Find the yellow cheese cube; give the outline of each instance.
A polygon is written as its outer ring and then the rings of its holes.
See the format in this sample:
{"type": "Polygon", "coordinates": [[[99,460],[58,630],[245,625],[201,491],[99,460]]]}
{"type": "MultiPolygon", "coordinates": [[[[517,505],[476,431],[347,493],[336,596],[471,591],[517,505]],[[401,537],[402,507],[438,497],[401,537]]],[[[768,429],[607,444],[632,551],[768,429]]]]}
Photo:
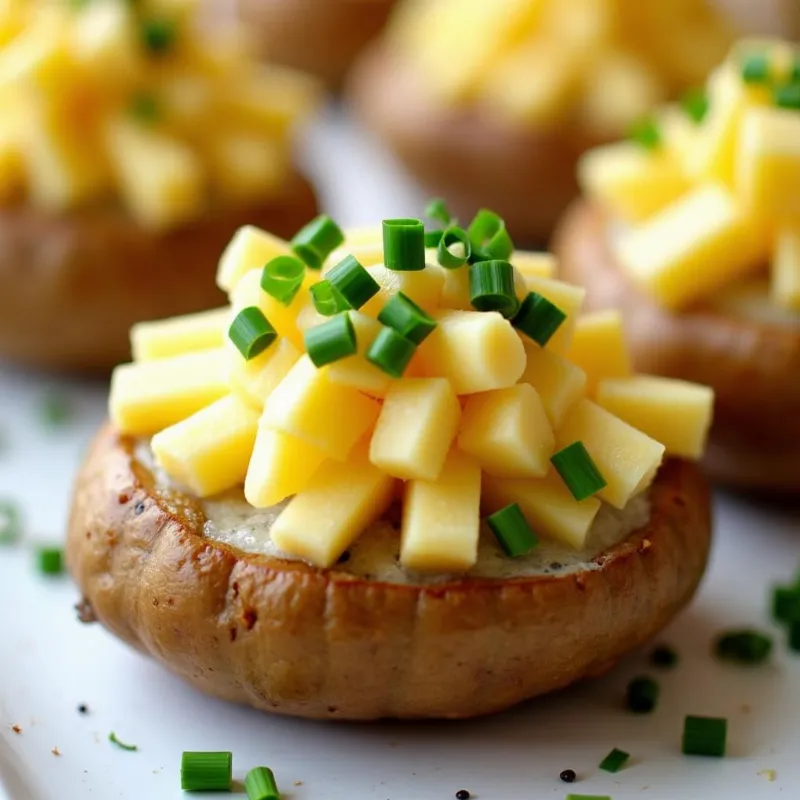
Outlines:
{"type": "Polygon", "coordinates": [[[370,241],[357,244],[349,244],[346,238],[345,244],[333,251],[326,261],[322,271],[323,274],[336,265],[349,255],[353,255],[363,267],[370,267],[383,264],[383,247],[382,240],[370,241]]]}
{"type": "Polygon", "coordinates": [[[685,154],[694,147],[694,143],[701,128],[687,113],[679,104],[667,104],[655,112],[655,121],[661,133],[663,151],[685,172],[685,154]]]}
{"type": "Polygon", "coordinates": [[[120,117],[109,122],[107,133],[107,144],[122,196],[130,210],[142,224],[155,229],[163,229],[184,223],[201,215],[206,203],[206,176],[202,161],[187,145],[145,128],[136,122],[125,117],[120,117]]]}
{"type": "Polygon", "coordinates": [[[622,266],[639,285],[661,303],[672,309],[680,309],[712,293],[721,286],[759,266],[767,255],[767,240],[764,230],[738,206],[734,197],[719,184],[701,184],[697,188],[638,227],[623,233],[615,244],[616,254],[622,266]]]}
{"type": "Polygon", "coordinates": [[[382,225],[368,225],[370,226],[352,227],[344,229],[345,245],[357,246],[366,245],[374,245],[379,244],[382,248],[383,236],[383,232],[382,225]]]}
{"type": "Polygon", "coordinates": [[[530,275],[525,278],[529,290],[546,298],[566,314],[566,318],[547,344],[547,349],[562,355],[567,351],[571,342],[575,327],[586,293],[585,289],[562,281],[547,279],[530,275]]]}
{"type": "Polygon", "coordinates": [[[777,234],[772,266],[771,289],[772,298],[779,306],[792,310],[800,311],[800,225],[782,227],[777,234]]]}
{"type": "MultiPolygon", "coordinates": [[[[349,311],[349,315],[356,335],[357,354],[333,363],[328,368],[328,378],[331,382],[357,389],[373,397],[384,397],[392,382],[392,377],[364,358],[366,353],[383,326],[377,320],[358,311],[349,311]]],[[[328,318],[322,317],[323,321],[328,318]]]]}
{"type": "Polygon", "coordinates": [[[491,475],[511,478],[544,476],[550,469],[550,459],[554,451],[555,438],[540,398],[531,385],[524,383],[509,387],[470,396],[465,404],[458,439],[459,448],[475,457],[483,471],[491,475]]]}
{"type": "Polygon", "coordinates": [[[327,461],[315,473],[304,489],[291,500],[272,526],[271,536],[276,547],[322,568],[332,566],[352,543],[386,512],[393,499],[394,480],[369,463],[366,446],[359,446],[345,464],[327,461]]]}
{"type": "Polygon", "coordinates": [[[738,194],[750,212],[764,218],[779,219],[800,217],[800,115],[794,110],[771,108],[753,108],[745,114],[742,123],[737,156],[736,185],[738,194]]]}
{"type": "Polygon", "coordinates": [[[304,490],[313,476],[325,460],[325,453],[306,442],[259,424],[258,430],[244,484],[244,492],[247,502],[257,508],[266,508],[278,504],[287,498],[304,490]]]}
{"type": "Polygon", "coordinates": [[[516,270],[527,279],[527,276],[545,278],[552,278],[556,274],[557,268],[557,263],[555,257],[550,253],[515,250],[511,257],[511,261],[516,270]]]}
{"type": "Polygon", "coordinates": [[[579,502],[575,500],[558,475],[553,470],[544,479],[509,479],[483,475],[483,501],[487,511],[492,513],[516,502],[536,534],[565,543],[577,549],[583,548],[595,517],[602,504],[594,497],[579,502]]]}
{"type": "Polygon", "coordinates": [[[237,131],[217,131],[211,138],[207,149],[211,174],[215,187],[222,197],[228,200],[241,202],[268,197],[283,187],[288,173],[288,154],[284,144],[267,139],[260,135],[237,131]]]}
{"type": "Polygon", "coordinates": [[[437,481],[411,480],[406,485],[403,506],[400,559],[403,566],[409,569],[424,571],[459,571],[468,569],[476,563],[480,521],[481,473],[477,463],[469,456],[454,450],[448,456],[437,481]]]}
{"type": "Polygon", "coordinates": [[[162,320],[137,323],[131,329],[130,333],[133,361],[146,361],[178,355],[189,352],[221,347],[225,342],[231,314],[230,308],[226,307],[162,320]]]}
{"type": "Polygon", "coordinates": [[[468,394],[506,387],[515,384],[525,369],[525,350],[511,323],[496,312],[445,311],[434,315],[438,326],[420,346],[417,352],[423,370],[429,377],[443,377],[449,380],[457,394],[468,394]]]}
{"type": "Polygon", "coordinates": [[[469,276],[469,269],[464,267],[459,269],[445,270],[444,280],[440,300],[441,307],[445,309],[469,311],[473,310],[470,299],[469,276]]]}
{"type": "Polygon", "coordinates": [[[439,304],[445,279],[445,270],[437,265],[429,264],[424,270],[414,271],[396,271],[379,264],[367,268],[367,270],[380,286],[381,290],[359,309],[367,315],[375,317],[391,297],[400,291],[429,313],[435,311],[439,304]]]}
{"type": "Polygon", "coordinates": [[[601,310],[582,315],[577,321],[572,342],[566,357],[571,362],[582,369],[587,375],[587,391],[590,395],[595,393],[598,382],[604,378],[618,378],[627,377],[632,374],[631,361],[625,338],[621,313],[617,310],[601,310]]]}
{"type": "Polygon", "coordinates": [[[560,450],[578,441],[582,442],[608,485],[597,496],[618,508],[624,508],[629,499],[635,494],[646,489],[658,470],[665,450],[664,445],[624,422],[593,402],[583,398],[573,407],[556,433],[556,451],[560,450]]]}
{"type": "Polygon", "coordinates": [[[537,391],[548,419],[553,428],[557,429],[572,406],[586,393],[587,379],[586,373],[564,357],[552,352],[547,348],[541,348],[533,342],[529,342],[525,344],[526,366],[519,382],[530,384],[537,391]]]}
{"type": "Polygon", "coordinates": [[[396,478],[435,481],[439,475],[458,429],[461,413],[459,402],[450,384],[443,378],[414,378],[396,381],[388,391],[372,436],[370,448],[370,459],[373,464],[396,478]]]}
{"type": "Polygon", "coordinates": [[[224,347],[138,363],[120,365],[114,371],[111,381],[109,405],[111,420],[121,433],[143,436],[152,434],[184,419],[228,394],[225,362],[226,355],[224,347]]]}
{"type": "Polygon", "coordinates": [[[714,393],[710,388],[689,382],[667,378],[638,375],[627,378],[610,378],[600,382],[597,394],[598,404],[620,419],[651,437],[665,446],[667,455],[699,460],[703,453],[709,427],[712,420],[714,393]]]}
{"type": "Polygon", "coordinates": [[[288,242],[251,225],[246,225],[238,229],[223,253],[219,263],[216,279],[217,284],[222,291],[231,292],[245,274],[257,268],[263,268],[266,263],[279,256],[290,254],[290,247],[288,242]]]}
{"type": "Polygon", "coordinates": [[[244,359],[239,351],[229,347],[230,366],[228,375],[231,391],[254,407],[262,410],[268,397],[285,377],[300,357],[302,353],[287,338],[281,338],[255,358],[248,360],[244,359]]]}
{"type": "Polygon", "coordinates": [[[674,201],[689,189],[689,182],[682,172],[680,166],[671,155],[662,151],[650,152],[635,143],[626,141],[601,146],[587,152],[579,163],[579,182],[589,197],[607,208],[615,215],[629,221],[639,221],[645,219],[674,201]]]}
{"type": "Polygon", "coordinates": [[[380,410],[380,404],[357,390],[330,382],[325,368],[317,369],[305,354],[295,364],[283,380],[269,396],[262,419],[263,424],[302,439],[324,451],[329,458],[344,462],[357,441],[374,425],[380,410]]]}
{"type": "Polygon", "coordinates": [[[186,486],[198,497],[206,497],[233,488],[244,480],[256,436],[258,413],[233,396],[228,395],[180,422],[156,434],[152,439],[151,446],[157,462],[172,479],[186,486]]]}

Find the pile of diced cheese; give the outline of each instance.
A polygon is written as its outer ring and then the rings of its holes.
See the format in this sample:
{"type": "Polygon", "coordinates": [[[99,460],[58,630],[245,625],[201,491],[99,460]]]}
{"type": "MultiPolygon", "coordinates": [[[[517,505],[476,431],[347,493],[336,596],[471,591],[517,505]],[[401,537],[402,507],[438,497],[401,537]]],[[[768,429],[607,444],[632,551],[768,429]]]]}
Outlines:
{"type": "Polygon", "coordinates": [[[302,75],[257,65],[232,25],[214,30],[203,24],[198,0],[34,0],[4,0],[0,5],[0,202],[11,203],[23,198],[54,212],[117,196],[139,223],[162,230],[198,217],[214,204],[251,201],[272,195],[284,186],[289,168],[289,128],[312,107],[317,87],[302,75]]]}
{"type": "Polygon", "coordinates": [[[586,154],[579,170],[586,194],[628,224],[612,242],[618,261],[646,291],[668,308],[680,310],[699,302],[712,300],[719,291],[771,266],[771,297],[776,305],[800,312],[800,50],[782,41],[752,41],[737,44],[728,59],[709,77],[705,96],[699,95],[684,109],[670,106],[652,117],[653,132],[647,147],[633,141],[604,146],[586,154]]]}
{"type": "Polygon", "coordinates": [[[711,418],[712,392],[707,388],[675,380],[633,375],[619,315],[614,311],[580,315],[584,289],[552,279],[554,260],[549,254],[517,252],[512,256],[518,293],[536,292],[565,312],[566,318],[544,348],[527,338],[498,313],[471,309],[467,267],[449,271],[438,265],[431,250],[424,271],[394,272],[384,267],[380,229],[351,232],[320,270],[307,269],[303,288],[286,306],[259,287],[264,264],[291,251],[289,243],[247,226],[237,233],[221,259],[217,283],[229,294],[230,307],[164,321],[141,323],[132,330],[133,363],[119,366],[113,376],[110,401],[111,420],[122,434],[150,438],[156,461],[175,482],[203,498],[243,484],[245,497],[255,508],[271,507],[289,499],[270,531],[274,543],[286,553],[325,568],[334,564],[346,548],[396,501],[402,502],[401,563],[412,570],[462,571],[475,564],[481,516],[517,502],[535,533],[581,548],[603,501],[620,509],[649,487],[665,454],[692,459],[701,456],[711,418]],[[359,311],[348,311],[356,333],[358,353],[318,369],[304,352],[304,331],[324,321],[310,301],[309,288],[348,253],[355,256],[381,288],[359,311]],[[418,348],[403,377],[391,378],[363,356],[382,326],[375,317],[396,292],[403,292],[436,320],[437,326],[418,348]],[[549,461],[557,450],[580,440],[608,483],[597,496],[577,502],[549,461]],[[232,319],[242,308],[259,307],[280,335],[264,352],[247,361],[226,337],[232,319]]]}
{"type": "Polygon", "coordinates": [[[635,118],[684,88],[701,82],[709,69],[721,59],[733,40],[727,24],[704,0],[408,0],[401,7],[392,31],[392,42],[404,59],[417,66],[425,87],[439,103],[475,105],[487,114],[516,124],[537,125],[563,119],[600,136],[620,135],[635,118]]]}

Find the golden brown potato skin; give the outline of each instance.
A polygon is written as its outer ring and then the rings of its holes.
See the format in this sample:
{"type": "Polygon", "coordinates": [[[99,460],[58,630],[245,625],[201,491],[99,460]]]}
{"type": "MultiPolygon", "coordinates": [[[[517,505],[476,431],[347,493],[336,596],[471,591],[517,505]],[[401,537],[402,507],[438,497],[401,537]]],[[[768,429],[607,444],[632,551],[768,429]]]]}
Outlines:
{"type": "Polygon", "coordinates": [[[338,88],[356,57],[368,42],[378,35],[384,26],[396,0],[239,0],[240,13],[248,29],[253,32],[259,49],[269,61],[293,67],[320,77],[329,87],[338,88]]]}
{"type": "Polygon", "coordinates": [[[760,491],[794,494],[800,493],[800,334],[797,330],[747,319],[724,316],[703,306],[678,314],[664,310],[632,284],[616,262],[608,244],[605,216],[599,208],[584,201],[575,204],[565,217],[555,238],[554,250],[560,261],[561,278],[587,287],[586,310],[616,307],[622,310],[636,370],[709,384],[716,392],[715,415],[705,464],[713,479],[738,487],[760,491]]]}
{"type": "Polygon", "coordinates": [[[355,68],[349,88],[349,96],[358,115],[395,153],[411,173],[432,193],[443,196],[462,220],[468,220],[481,207],[490,208],[502,216],[517,244],[539,245],[547,241],[560,215],[579,192],[575,172],[578,159],[583,151],[603,141],[567,124],[551,128],[525,129],[491,123],[474,111],[449,109],[429,102],[419,86],[419,77],[384,43],[371,48],[355,68]]]}
{"type": "Polygon", "coordinates": [[[499,711],[520,701],[603,672],[630,650],[655,635],[692,596],[705,567],[710,538],[709,489],[694,466],[670,461],[662,469],[651,492],[653,511],[650,523],[595,560],[598,568],[570,574],[504,580],[464,579],[428,586],[388,584],[265,556],[248,555],[200,536],[204,516],[190,498],[154,491],[153,476],[132,456],[132,444],[107,425],[99,432],[77,481],[69,526],[67,558],[70,571],[98,620],[126,642],[146,653],[204,692],[273,712],[316,718],[355,719],[473,716],[499,711]]]}
{"type": "Polygon", "coordinates": [[[54,216],[26,205],[0,210],[0,357],[25,365],[62,371],[106,373],[117,363],[130,359],[129,329],[135,322],[193,312],[222,305],[227,301],[214,282],[220,255],[238,226],[250,223],[289,237],[316,214],[317,204],[312,188],[299,174],[289,180],[282,195],[257,205],[209,214],[192,224],[162,234],[141,229],[120,207],[94,207],[54,216]]]}

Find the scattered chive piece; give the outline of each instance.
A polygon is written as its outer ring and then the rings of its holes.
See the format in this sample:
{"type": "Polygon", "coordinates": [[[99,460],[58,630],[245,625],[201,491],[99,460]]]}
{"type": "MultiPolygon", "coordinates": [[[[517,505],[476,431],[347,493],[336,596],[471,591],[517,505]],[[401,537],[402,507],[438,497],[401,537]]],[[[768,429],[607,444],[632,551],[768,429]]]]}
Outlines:
{"type": "Polygon", "coordinates": [[[654,648],[650,656],[650,662],[655,666],[665,668],[672,668],[677,665],[679,659],[676,651],[670,647],[665,645],[661,645],[654,648]]]}
{"type": "Polygon", "coordinates": [[[380,291],[380,285],[354,256],[349,255],[327,272],[326,279],[353,309],[358,309],[380,291]]]}
{"type": "Polygon", "coordinates": [[[392,219],[383,221],[383,249],[385,266],[389,269],[397,271],[420,271],[425,269],[425,235],[423,223],[416,219],[392,219]]]}
{"type": "Polygon", "coordinates": [[[40,571],[46,575],[60,575],[63,571],[63,553],[62,549],[55,547],[44,546],[37,549],[37,558],[40,571]]]}
{"type": "Polygon", "coordinates": [[[611,773],[617,773],[626,764],[630,757],[630,755],[626,752],[615,748],[599,763],[599,768],[604,771],[611,773]]]}
{"type": "Polygon", "coordinates": [[[800,621],[800,587],[792,586],[777,586],[773,588],[772,603],[772,614],[775,620],[779,622],[787,622],[800,621]]]}
{"type": "Polygon", "coordinates": [[[768,658],[772,650],[772,638],[754,630],[735,630],[722,635],[716,640],[714,647],[716,656],[723,660],[749,665],[760,664],[768,658]]]}
{"type": "Polygon", "coordinates": [[[310,268],[315,269],[320,269],[330,253],[344,242],[344,234],[336,223],[327,214],[321,214],[302,228],[291,240],[292,249],[296,256],[310,268]]]}
{"type": "Polygon", "coordinates": [[[518,330],[543,347],[546,345],[567,317],[566,313],[559,308],[546,298],[534,292],[530,292],[522,302],[516,315],[511,322],[518,330]]]}
{"type": "Polygon", "coordinates": [[[800,56],[796,56],[794,60],[790,71],[789,80],[793,82],[800,82],[800,56]]]}
{"type": "Polygon", "coordinates": [[[297,258],[290,256],[278,256],[267,263],[263,270],[260,283],[262,289],[268,294],[284,305],[289,306],[302,286],[306,271],[305,264],[297,258]]]}
{"type": "Polygon", "coordinates": [[[455,269],[464,265],[469,259],[471,255],[471,244],[467,232],[456,226],[451,226],[443,232],[437,247],[437,260],[440,265],[448,269],[455,269]]]}
{"type": "Polygon", "coordinates": [[[248,800],[280,800],[280,795],[273,772],[268,768],[261,766],[250,770],[247,774],[244,782],[248,800]]]}
{"type": "Polygon", "coordinates": [[[420,307],[402,292],[397,292],[385,305],[381,310],[377,318],[379,322],[395,331],[416,345],[420,344],[437,327],[437,322],[420,307]]]}
{"type": "Polygon", "coordinates": [[[612,800],[611,796],[586,795],[570,794],[566,796],[566,800],[612,800]]]}
{"type": "Polygon", "coordinates": [[[166,19],[153,19],[143,22],[141,30],[141,38],[144,46],[147,51],[154,55],[165,55],[173,48],[177,37],[177,28],[174,22],[166,19]]]}
{"type": "Polygon", "coordinates": [[[232,779],[232,752],[190,752],[186,751],[182,753],[181,770],[181,788],[185,791],[230,791],[232,779]]]}
{"type": "Polygon", "coordinates": [[[379,333],[365,354],[367,360],[389,375],[395,378],[401,378],[416,350],[416,345],[411,341],[393,329],[385,326],[379,333]]]}
{"type": "Polygon", "coordinates": [[[790,650],[794,652],[800,653],[800,621],[793,621],[789,627],[788,645],[790,650]]]}
{"type": "Polygon", "coordinates": [[[304,332],[304,341],[306,350],[310,359],[318,368],[355,354],[357,351],[356,334],[348,312],[341,312],[322,324],[310,328],[304,332]]]}
{"type": "Polygon", "coordinates": [[[18,541],[22,533],[22,526],[21,513],[18,505],[10,500],[0,500],[0,545],[6,545],[13,544],[18,541]]]}
{"type": "Polygon", "coordinates": [[[486,522],[496,537],[505,554],[511,557],[517,557],[527,554],[538,544],[538,539],[530,527],[518,504],[514,503],[486,517],[486,522]]]}
{"type": "Polygon", "coordinates": [[[348,309],[348,303],[330,283],[328,280],[323,280],[310,287],[310,292],[313,304],[317,312],[324,316],[332,316],[343,311],[348,309]]]}
{"type": "Polygon", "coordinates": [[[515,317],[520,306],[516,293],[513,267],[509,262],[502,260],[491,260],[472,263],[469,267],[469,277],[470,299],[472,306],[479,311],[497,311],[507,318],[515,317]]]}
{"type": "Polygon", "coordinates": [[[60,392],[52,390],[44,395],[41,399],[39,411],[43,423],[49,427],[54,428],[63,426],[72,417],[72,407],[67,396],[60,392]]]}
{"type": "Polygon", "coordinates": [[[701,124],[707,115],[709,107],[709,98],[707,93],[701,88],[695,88],[686,92],[681,99],[681,107],[689,118],[696,124],[701,124]]]}
{"type": "Polygon", "coordinates": [[[513,252],[514,246],[510,236],[506,229],[505,221],[498,214],[486,209],[480,209],[469,225],[467,232],[472,246],[472,260],[507,260],[513,252]]]}
{"type": "Polygon", "coordinates": [[[635,713],[647,713],[652,712],[657,703],[659,694],[659,688],[657,683],[649,677],[638,677],[629,682],[626,692],[626,703],[629,710],[635,713]]]}
{"type": "Polygon", "coordinates": [[[131,752],[138,750],[138,746],[124,743],[118,739],[113,731],[109,733],[108,740],[113,744],[123,750],[131,752]]]}
{"type": "Polygon", "coordinates": [[[441,223],[446,227],[450,225],[453,218],[444,200],[440,198],[436,198],[429,201],[424,212],[424,216],[430,219],[441,223]]]}
{"type": "Polygon", "coordinates": [[[582,442],[576,441],[554,454],[550,460],[571,493],[576,500],[582,501],[602,490],[607,484],[582,442]]]}
{"type": "Polygon", "coordinates": [[[648,116],[633,124],[629,132],[629,138],[636,143],[648,150],[655,150],[662,144],[662,137],[660,129],[654,119],[648,116]]]}
{"type": "Polygon", "coordinates": [[[766,54],[760,53],[749,55],[742,60],[741,67],[741,76],[743,81],[750,84],[767,83],[770,78],[770,65],[769,60],[766,54]]]}
{"type": "Polygon", "coordinates": [[[783,85],[776,88],[773,95],[774,104],[779,107],[791,110],[800,110],[800,83],[795,82],[783,85]]]}
{"type": "Polygon", "coordinates": [[[687,715],[685,719],[682,743],[682,752],[686,755],[695,755],[721,757],[726,754],[727,720],[723,718],[715,718],[692,716],[687,715]]]}
{"type": "Polygon", "coordinates": [[[437,229],[433,230],[425,230],[424,239],[425,248],[437,248],[444,232],[442,229],[437,229]]]}
{"type": "Polygon", "coordinates": [[[162,116],[162,112],[161,105],[156,95],[151,92],[140,91],[134,94],[131,98],[129,106],[129,111],[132,116],[139,121],[146,124],[151,125],[157,122],[162,116]]]}
{"type": "Polygon", "coordinates": [[[246,360],[251,360],[268,348],[277,339],[277,332],[258,307],[252,306],[240,311],[229,328],[229,337],[246,360]]]}

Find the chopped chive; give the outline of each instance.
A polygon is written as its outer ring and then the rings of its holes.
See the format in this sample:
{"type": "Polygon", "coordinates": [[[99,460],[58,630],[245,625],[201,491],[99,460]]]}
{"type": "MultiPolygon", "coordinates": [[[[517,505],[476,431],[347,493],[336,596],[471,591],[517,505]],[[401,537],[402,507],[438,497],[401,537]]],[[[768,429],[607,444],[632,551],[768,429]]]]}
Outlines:
{"type": "Polygon", "coordinates": [[[436,229],[434,230],[426,230],[424,236],[425,248],[437,248],[444,232],[442,229],[436,229]]]}
{"type": "Polygon", "coordinates": [[[655,666],[667,669],[672,668],[677,665],[679,659],[676,651],[670,647],[665,645],[661,645],[654,648],[650,656],[650,663],[655,666]]]}
{"type": "Polygon", "coordinates": [[[549,341],[567,317],[566,313],[546,298],[534,292],[530,292],[522,302],[516,315],[512,321],[514,327],[541,346],[546,346],[549,341]]]}
{"type": "Polygon", "coordinates": [[[790,71],[789,80],[793,82],[800,82],[800,56],[796,56],[793,61],[792,66],[790,71]]]}
{"type": "Polygon", "coordinates": [[[119,740],[113,731],[109,733],[108,740],[113,744],[123,750],[131,752],[139,750],[137,745],[127,744],[119,740]]]}
{"type": "Polygon", "coordinates": [[[655,121],[652,117],[648,116],[639,120],[630,127],[629,134],[629,138],[642,147],[648,150],[656,150],[662,143],[662,137],[660,129],[655,121]]]}
{"type": "Polygon", "coordinates": [[[712,718],[687,715],[684,722],[684,728],[682,742],[682,752],[686,755],[695,755],[720,757],[725,756],[727,732],[727,720],[723,718],[712,718]]]}
{"type": "Polygon", "coordinates": [[[714,645],[714,650],[717,657],[723,660],[749,665],[760,664],[768,658],[772,650],[772,638],[757,631],[744,629],[732,631],[722,635],[717,639],[714,645]]]}
{"type": "Polygon", "coordinates": [[[497,311],[507,318],[513,318],[517,313],[520,306],[516,293],[513,267],[508,261],[500,260],[473,262],[469,267],[469,278],[470,298],[472,306],[479,311],[497,311]]]}
{"type": "Polygon", "coordinates": [[[494,534],[505,553],[510,557],[518,557],[526,554],[538,545],[538,540],[527,521],[518,504],[514,503],[486,517],[486,523],[494,534]]]}
{"type": "Polygon", "coordinates": [[[310,293],[313,305],[318,313],[324,316],[332,316],[349,308],[349,304],[327,280],[323,280],[310,287],[310,293]]]}
{"type": "Polygon", "coordinates": [[[777,586],[773,588],[772,603],[772,614],[775,620],[779,622],[787,622],[800,621],[800,587],[792,586],[777,586]]]}
{"type": "Polygon", "coordinates": [[[450,225],[453,219],[452,215],[449,210],[444,200],[440,198],[436,198],[429,201],[424,212],[424,216],[429,219],[442,223],[446,227],[450,225]]]}
{"type": "Polygon", "coordinates": [[[142,44],[149,53],[160,56],[167,54],[174,48],[177,36],[177,26],[173,21],[165,19],[150,19],[142,23],[141,32],[141,36],[142,44]]]}
{"type": "Polygon", "coordinates": [[[474,217],[467,230],[472,247],[471,261],[486,260],[507,260],[513,252],[514,246],[510,236],[507,232],[505,222],[499,215],[487,209],[481,209],[474,217]]]}
{"type": "Polygon", "coordinates": [[[389,269],[397,271],[420,271],[425,269],[425,235],[423,223],[416,219],[392,219],[383,221],[383,249],[385,266],[389,269]]]}
{"type": "Polygon", "coordinates": [[[279,256],[269,261],[264,267],[260,283],[262,289],[268,294],[284,305],[289,306],[302,286],[306,269],[305,264],[297,258],[290,256],[279,256]]]}
{"type": "Polygon", "coordinates": [[[49,546],[42,546],[37,549],[37,559],[40,572],[46,575],[60,575],[63,571],[63,552],[61,548],[49,546]]]}
{"type": "Polygon", "coordinates": [[[788,646],[791,651],[800,653],[800,621],[794,621],[789,624],[788,646]]]}
{"type": "Polygon", "coordinates": [[[744,82],[750,84],[759,84],[768,82],[770,79],[770,63],[766,54],[760,53],[747,55],[741,62],[741,77],[744,82]]]}
{"type": "Polygon", "coordinates": [[[550,460],[571,493],[576,500],[582,501],[602,490],[608,485],[582,442],[576,441],[554,454],[550,460]]]}
{"type": "Polygon", "coordinates": [[[318,368],[355,354],[357,351],[356,334],[348,312],[341,312],[322,324],[307,329],[304,333],[305,348],[310,359],[318,368]]]}
{"type": "Polygon", "coordinates": [[[73,414],[73,408],[67,396],[59,391],[51,390],[42,396],[39,407],[39,411],[42,422],[48,427],[53,428],[61,427],[70,420],[73,414]]]}
{"type": "Polygon", "coordinates": [[[344,241],[344,234],[336,223],[327,214],[321,214],[302,228],[291,240],[292,251],[311,269],[320,269],[332,251],[341,245],[344,241]]]}
{"type": "Polygon", "coordinates": [[[402,292],[397,292],[383,307],[377,317],[378,321],[395,331],[416,345],[420,344],[437,326],[437,322],[420,307],[402,292]]]}
{"type": "Polygon", "coordinates": [[[240,311],[229,328],[229,337],[242,355],[247,360],[253,359],[269,347],[277,337],[277,333],[262,311],[258,307],[252,306],[240,311]]]}
{"type": "Polygon", "coordinates": [[[629,682],[626,691],[626,704],[628,709],[635,713],[649,713],[653,711],[657,703],[659,694],[659,686],[655,681],[648,677],[638,677],[629,682]]]}
{"type": "Polygon", "coordinates": [[[185,791],[230,791],[232,779],[232,752],[192,752],[186,751],[182,753],[181,770],[181,788],[185,791]]]}
{"type": "Polygon", "coordinates": [[[778,107],[790,110],[800,110],[800,83],[795,82],[783,85],[776,88],[773,95],[773,102],[778,107]]]}
{"type": "Polygon", "coordinates": [[[8,545],[16,543],[20,539],[22,532],[22,516],[18,505],[12,501],[0,499],[0,545],[8,545]]]}
{"type": "Polygon", "coordinates": [[[248,800],[280,800],[280,795],[273,772],[268,768],[262,766],[254,768],[248,772],[245,778],[245,787],[247,794],[248,800]]]}
{"type": "Polygon", "coordinates": [[[401,378],[416,350],[416,344],[393,329],[385,326],[378,334],[366,353],[366,359],[393,378],[401,378]]]}
{"type": "Polygon", "coordinates": [[[132,96],[128,107],[130,115],[140,122],[150,125],[155,124],[162,116],[162,110],[160,102],[158,98],[154,93],[145,91],[139,91],[132,96]]]}
{"type": "Polygon", "coordinates": [[[701,88],[695,88],[687,91],[682,97],[680,102],[683,110],[688,117],[696,124],[701,124],[707,115],[710,104],[708,94],[701,88]]]}
{"type": "Polygon", "coordinates": [[[616,773],[628,762],[630,755],[626,752],[615,748],[599,763],[599,768],[604,771],[611,773],[616,773]]]}
{"type": "Polygon", "coordinates": [[[452,226],[444,231],[437,246],[437,260],[440,265],[448,269],[454,269],[463,266],[469,259],[471,255],[471,245],[468,233],[458,226],[452,226]]]}
{"type": "Polygon", "coordinates": [[[332,286],[347,302],[351,308],[358,309],[379,292],[381,287],[372,276],[354,256],[349,255],[327,272],[326,278],[332,286]]]}
{"type": "Polygon", "coordinates": [[[566,800],[613,800],[610,796],[589,795],[579,794],[570,794],[566,796],[566,800]]]}

